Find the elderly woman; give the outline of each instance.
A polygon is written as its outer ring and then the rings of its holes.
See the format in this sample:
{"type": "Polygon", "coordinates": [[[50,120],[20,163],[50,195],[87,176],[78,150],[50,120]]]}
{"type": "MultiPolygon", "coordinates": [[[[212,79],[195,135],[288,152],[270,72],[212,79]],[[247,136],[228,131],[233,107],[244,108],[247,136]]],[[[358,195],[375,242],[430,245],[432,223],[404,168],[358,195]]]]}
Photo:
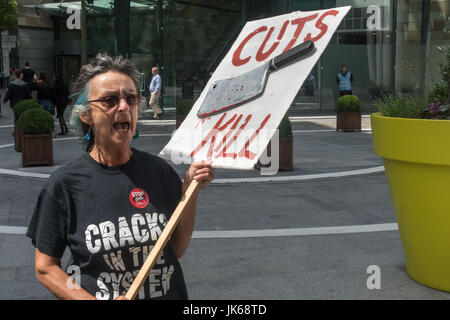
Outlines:
{"type": "MultiPolygon", "coordinates": [[[[113,58],[100,53],[90,64],[83,66],[73,88],[78,94],[73,108],[72,122],[84,138],[87,153],[53,173],[40,194],[27,233],[35,247],[35,267],[38,280],[55,296],[62,299],[123,299],[127,291],[189,184],[194,179],[200,181],[200,190],[212,181],[214,172],[208,163],[195,163],[190,166],[182,182],[174,170],[161,158],[130,147],[137,123],[138,86],[139,72],[131,62],[121,57],[113,58]],[[70,250],[71,258],[65,272],[61,268],[60,260],[67,246],[70,250]]],[[[188,246],[194,226],[196,201],[198,196],[197,191],[194,198],[136,298],[141,299],[187,299],[187,291],[178,259],[182,257],[188,246]]]]}

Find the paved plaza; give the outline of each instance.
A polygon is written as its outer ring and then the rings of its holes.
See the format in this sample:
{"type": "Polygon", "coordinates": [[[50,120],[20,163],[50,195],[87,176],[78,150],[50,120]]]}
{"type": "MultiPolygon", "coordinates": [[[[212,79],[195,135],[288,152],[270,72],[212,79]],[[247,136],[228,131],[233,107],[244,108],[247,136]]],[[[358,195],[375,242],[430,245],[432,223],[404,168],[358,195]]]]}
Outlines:
{"type": "MultiPolygon", "coordinates": [[[[215,182],[200,193],[194,236],[184,257],[180,260],[191,299],[449,299],[450,294],[423,286],[410,278],[406,271],[403,252],[381,159],[373,153],[369,114],[374,110],[366,109],[363,116],[363,131],[352,133],[336,132],[334,111],[293,107],[288,113],[293,124],[294,146],[294,172],[281,172],[275,176],[261,176],[258,171],[236,171],[217,169],[215,182]],[[381,288],[369,290],[367,267],[377,265],[381,272],[381,288]]],[[[54,139],[54,167],[21,168],[21,154],[14,151],[12,132],[13,117],[8,105],[3,105],[0,129],[0,299],[53,299],[50,293],[36,280],[34,272],[34,249],[24,232],[28,224],[38,195],[49,174],[61,166],[79,157],[83,152],[77,138],[72,135],[54,139]]],[[[140,137],[132,142],[134,147],[157,155],[168,141],[175,127],[175,113],[169,109],[160,121],[151,120],[151,114],[145,114],[139,122],[140,137]]],[[[188,166],[171,164],[182,178],[188,166]]],[[[68,252],[62,261],[67,261],[68,252]]]]}

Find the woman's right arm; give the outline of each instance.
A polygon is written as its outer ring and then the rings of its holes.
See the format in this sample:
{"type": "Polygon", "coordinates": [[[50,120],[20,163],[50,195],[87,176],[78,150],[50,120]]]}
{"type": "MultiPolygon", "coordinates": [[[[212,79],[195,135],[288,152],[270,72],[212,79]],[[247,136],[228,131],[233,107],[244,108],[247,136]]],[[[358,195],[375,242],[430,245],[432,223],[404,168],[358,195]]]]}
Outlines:
{"type": "Polygon", "coordinates": [[[95,297],[90,294],[85,290],[73,283],[72,279],[69,279],[69,275],[61,269],[60,259],[45,254],[36,249],[35,252],[35,270],[37,278],[41,284],[43,284],[56,298],[67,300],[71,299],[82,300],[95,300],[95,297]]]}

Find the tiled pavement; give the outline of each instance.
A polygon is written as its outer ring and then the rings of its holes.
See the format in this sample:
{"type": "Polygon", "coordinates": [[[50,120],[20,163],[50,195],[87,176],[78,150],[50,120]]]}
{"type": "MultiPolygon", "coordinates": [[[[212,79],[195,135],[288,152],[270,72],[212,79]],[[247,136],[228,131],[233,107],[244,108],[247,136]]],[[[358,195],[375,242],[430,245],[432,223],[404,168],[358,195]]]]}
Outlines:
{"type": "MultiPolygon", "coordinates": [[[[301,236],[213,239],[193,239],[185,256],[181,259],[190,297],[194,299],[450,299],[450,294],[428,288],[415,282],[407,275],[398,231],[301,236]],[[369,290],[365,284],[369,275],[366,270],[372,264],[381,268],[381,290],[369,290]]],[[[297,182],[211,185],[201,193],[196,220],[196,231],[237,230],[263,230],[270,229],[368,225],[396,222],[384,173],[368,175],[297,182]]],[[[333,132],[309,133],[297,132],[294,139],[296,159],[294,172],[281,174],[290,175],[330,172],[380,166],[382,161],[373,154],[370,133],[355,133],[345,134],[333,132]]],[[[35,280],[33,247],[23,234],[0,233],[0,299],[52,299],[51,295],[35,280]]],[[[0,226],[27,226],[38,194],[46,180],[0,175],[0,226]]],[[[61,165],[81,152],[75,140],[54,142],[57,158],[61,165]]],[[[20,169],[19,155],[10,147],[0,148],[0,168],[20,169]]],[[[163,137],[141,137],[135,142],[139,147],[151,152],[158,152],[169,138],[163,137]]],[[[331,120],[313,120],[294,123],[294,130],[329,129],[334,126],[331,120]]],[[[3,107],[5,118],[0,119],[0,145],[12,143],[11,128],[1,128],[13,121],[3,107]]],[[[144,133],[171,133],[174,125],[162,126],[141,126],[144,133]]],[[[218,172],[220,177],[231,177],[236,173],[218,172]]],[[[181,175],[185,168],[180,166],[175,168],[181,175]]]]}

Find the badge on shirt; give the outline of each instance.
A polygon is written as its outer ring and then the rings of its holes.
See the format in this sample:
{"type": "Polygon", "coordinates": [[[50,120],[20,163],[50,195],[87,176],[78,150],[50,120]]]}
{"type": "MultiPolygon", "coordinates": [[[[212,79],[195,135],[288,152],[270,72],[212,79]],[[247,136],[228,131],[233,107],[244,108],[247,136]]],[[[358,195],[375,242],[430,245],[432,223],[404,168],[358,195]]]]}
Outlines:
{"type": "Polygon", "coordinates": [[[149,203],[149,197],[145,190],[144,190],[140,188],[134,188],[130,193],[129,197],[131,204],[135,207],[140,209],[143,208],[147,207],[149,203]]]}

